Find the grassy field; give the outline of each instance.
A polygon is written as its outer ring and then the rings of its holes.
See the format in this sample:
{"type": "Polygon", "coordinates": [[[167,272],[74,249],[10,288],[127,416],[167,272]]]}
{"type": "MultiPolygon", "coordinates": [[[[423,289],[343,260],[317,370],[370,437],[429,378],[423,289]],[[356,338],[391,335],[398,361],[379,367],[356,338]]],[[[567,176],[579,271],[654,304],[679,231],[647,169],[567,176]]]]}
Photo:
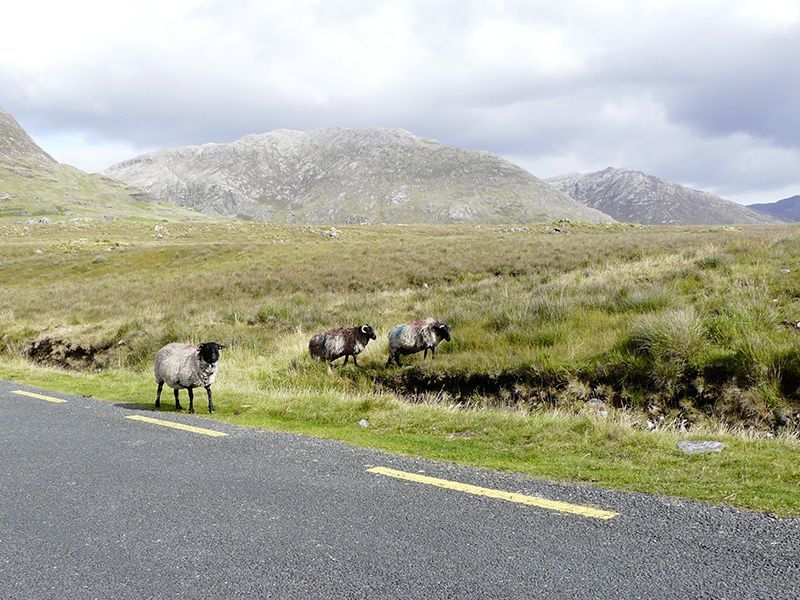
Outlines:
{"type": "Polygon", "coordinates": [[[789,226],[754,227],[648,228],[633,226],[558,225],[570,233],[548,234],[541,225],[517,232],[509,227],[447,226],[341,226],[338,240],[322,236],[318,227],[249,223],[81,222],[46,225],[0,225],[0,349],[4,356],[0,376],[111,400],[151,405],[155,395],[150,360],[162,343],[178,340],[225,342],[215,400],[219,418],[233,423],[307,433],[395,451],[523,472],[534,476],[701,499],[782,514],[800,514],[800,394],[800,330],[795,325],[800,319],[800,228],[789,226]],[[410,356],[407,368],[386,368],[386,333],[394,324],[430,315],[452,324],[454,341],[441,345],[434,363],[410,356]],[[380,333],[359,361],[362,367],[326,368],[307,357],[307,339],[318,330],[367,322],[380,333]],[[727,443],[721,454],[688,457],[675,447],[678,439],[711,437],[727,443]]]}

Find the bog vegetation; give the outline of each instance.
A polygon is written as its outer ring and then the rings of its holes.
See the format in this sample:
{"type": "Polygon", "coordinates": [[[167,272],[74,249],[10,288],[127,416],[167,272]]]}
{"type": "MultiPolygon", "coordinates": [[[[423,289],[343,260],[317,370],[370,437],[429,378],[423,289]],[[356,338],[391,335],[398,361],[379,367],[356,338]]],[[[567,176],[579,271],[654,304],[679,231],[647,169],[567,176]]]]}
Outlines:
{"type": "Polygon", "coordinates": [[[0,348],[5,358],[0,374],[150,406],[155,396],[151,359],[158,348],[171,341],[217,341],[226,344],[215,389],[220,419],[306,432],[413,453],[523,471],[539,476],[594,481],[623,488],[685,495],[785,513],[800,512],[795,492],[800,479],[797,435],[800,428],[800,229],[790,226],[660,228],[620,225],[559,224],[562,234],[543,227],[457,226],[342,226],[336,238],[320,235],[321,228],[253,223],[78,222],[0,226],[0,348]],[[431,316],[452,326],[452,341],[439,346],[435,361],[415,355],[406,359],[404,368],[386,367],[388,331],[393,325],[431,316]],[[312,334],[334,327],[370,323],[379,335],[359,357],[359,367],[326,368],[308,357],[307,343],[312,334]],[[728,441],[725,454],[684,459],[673,446],[676,438],[713,433],[728,441]],[[371,423],[365,430],[355,424],[364,417],[371,423]]]}

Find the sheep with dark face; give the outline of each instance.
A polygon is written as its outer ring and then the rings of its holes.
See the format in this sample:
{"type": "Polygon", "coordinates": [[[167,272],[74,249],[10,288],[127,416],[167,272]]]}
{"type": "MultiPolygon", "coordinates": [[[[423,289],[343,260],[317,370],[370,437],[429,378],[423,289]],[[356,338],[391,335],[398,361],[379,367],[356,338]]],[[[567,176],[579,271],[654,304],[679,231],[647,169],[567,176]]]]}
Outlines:
{"type": "Polygon", "coordinates": [[[349,357],[353,356],[353,363],[358,367],[356,356],[365,349],[370,340],[375,340],[377,336],[372,326],[367,323],[359,327],[346,327],[334,328],[315,335],[309,340],[309,350],[311,357],[318,361],[325,361],[329,363],[343,356],[346,357],[343,366],[347,364],[349,357]]]}
{"type": "Polygon", "coordinates": [[[387,368],[393,361],[401,367],[400,356],[413,354],[424,350],[423,360],[426,357],[429,349],[434,360],[435,356],[435,348],[443,341],[451,341],[451,328],[443,322],[430,318],[425,319],[395,326],[388,334],[389,346],[389,357],[386,364],[387,368]]]}
{"type": "Polygon", "coordinates": [[[215,342],[204,342],[198,345],[183,343],[170,343],[160,349],[155,356],[154,373],[158,388],[155,409],[159,408],[162,389],[165,383],[174,390],[175,401],[177,410],[182,410],[179,400],[179,389],[187,389],[190,403],[189,412],[194,414],[193,401],[193,388],[202,387],[207,391],[209,413],[213,413],[214,409],[212,399],[211,386],[215,380],[219,358],[219,350],[226,346],[215,342]]]}

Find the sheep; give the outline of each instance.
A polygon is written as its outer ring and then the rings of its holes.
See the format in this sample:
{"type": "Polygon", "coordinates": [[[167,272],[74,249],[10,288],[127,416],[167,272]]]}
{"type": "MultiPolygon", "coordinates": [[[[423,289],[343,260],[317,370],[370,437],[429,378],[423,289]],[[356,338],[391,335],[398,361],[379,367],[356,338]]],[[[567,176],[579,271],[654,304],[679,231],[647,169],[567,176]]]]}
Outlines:
{"type": "Polygon", "coordinates": [[[370,341],[377,339],[376,333],[371,325],[365,324],[361,326],[334,328],[315,335],[310,339],[308,347],[311,357],[318,361],[325,361],[329,363],[345,355],[343,366],[347,364],[350,356],[352,356],[354,365],[358,367],[356,356],[362,352],[370,341]]]}
{"type": "Polygon", "coordinates": [[[423,360],[427,357],[428,350],[431,351],[432,359],[435,359],[435,347],[443,341],[451,341],[451,328],[446,324],[432,318],[420,320],[395,326],[388,334],[389,346],[389,357],[385,367],[389,367],[394,359],[398,366],[402,366],[400,360],[400,355],[407,355],[416,353],[424,350],[423,360]]]}
{"type": "Polygon", "coordinates": [[[204,387],[207,393],[209,413],[214,413],[212,398],[211,387],[215,379],[219,358],[219,350],[226,347],[216,342],[204,342],[197,345],[186,343],[170,343],[161,348],[155,355],[154,372],[157,385],[157,397],[155,403],[156,410],[160,407],[160,398],[164,382],[174,390],[176,410],[182,410],[179,400],[179,389],[187,389],[189,397],[189,413],[194,413],[193,402],[193,387],[204,387]]]}

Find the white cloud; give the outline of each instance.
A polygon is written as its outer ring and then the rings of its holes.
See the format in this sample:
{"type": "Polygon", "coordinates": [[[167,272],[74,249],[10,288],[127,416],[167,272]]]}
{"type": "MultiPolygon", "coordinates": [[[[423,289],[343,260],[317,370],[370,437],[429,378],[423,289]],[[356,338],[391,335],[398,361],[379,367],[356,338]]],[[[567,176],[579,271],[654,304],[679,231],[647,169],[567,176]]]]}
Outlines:
{"type": "Polygon", "coordinates": [[[61,162],[78,167],[86,172],[97,172],[103,170],[112,163],[119,162],[138,155],[158,149],[154,147],[143,147],[121,142],[88,139],[84,134],[64,132],[53,135],[45,135],[36,140],[37,144],[61,162]]]}
{"type": "Polygon", "coordinates": [[[92,170],[149,148],[236,139],[242,135],[282,127],[305,129],[322,126],[398,126],[448,143],[497,152],[522,163],[538,175],[612,165],[638,167],[666,178],[723,191],[731,198],[795,185],[800,137],[800,88],[793,65],[800,50],[800,4],[795,0],[629,0],[553,2],[410,1],[283,2],[199,0],[72,1],[27,0],[4,8],[5,33],[0,39],[0,104],[11,111],[42,145],[59,159],[92,170]]]}

